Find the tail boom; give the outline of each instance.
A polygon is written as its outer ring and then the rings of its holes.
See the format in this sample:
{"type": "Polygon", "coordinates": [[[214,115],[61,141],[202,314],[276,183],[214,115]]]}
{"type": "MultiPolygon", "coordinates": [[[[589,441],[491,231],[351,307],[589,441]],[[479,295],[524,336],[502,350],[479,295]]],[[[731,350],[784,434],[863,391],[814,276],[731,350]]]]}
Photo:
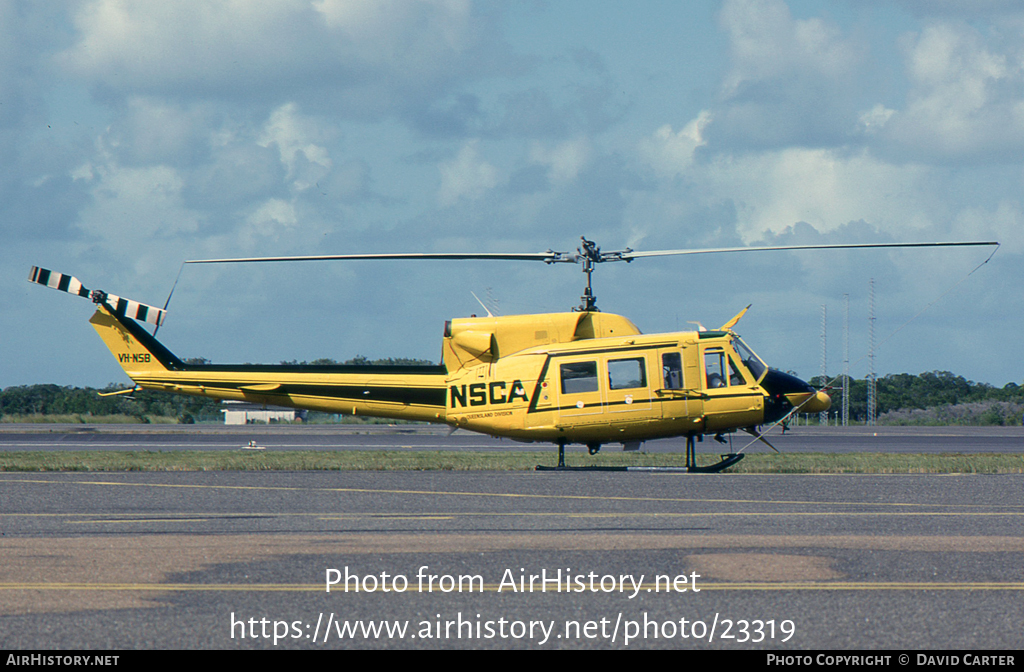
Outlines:
{"type": "Polygon", "coordinates": [[[444,423],[446,414],[446,370],[441,366],[396,366],[194,365],[184,363],[132,320],[116,314],[102,304],[90,321],[129,377],[141,388],[216,398],[307,409],[331,413],[444,423]]]}

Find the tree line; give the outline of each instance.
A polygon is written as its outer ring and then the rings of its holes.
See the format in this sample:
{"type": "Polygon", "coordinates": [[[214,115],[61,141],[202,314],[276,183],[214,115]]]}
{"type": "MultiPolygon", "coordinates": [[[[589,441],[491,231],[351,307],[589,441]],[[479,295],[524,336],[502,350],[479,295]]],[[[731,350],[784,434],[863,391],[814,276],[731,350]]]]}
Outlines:
{"type": "MultiPolygon", "coordinates": [[[[124,416],[145,423],[154,417],[174,418],[183,423],[224,420],[219,401],[211,398],[144,390],[111,396],[100,395],[129,389],[131,385],[111,384],[103,388],[63,386],[52,384],[31,385],[7,387],[0,392],[0,418],[7,416],[124,416]]],[[[406,365],[433,365],[430,361],[405,358],[370,359],[358,356],[345,362],[323,357],[309,362],[283,361],[283,365],[376,365],[383,366],[406,365]]],[[[184,361],[188,364],[199,365],[210,363],[204,358],[191,358],[184,361]]]]}
{"type": "Polygon", "coordinates": [[[128,389],[123,385],[110,385],[101,389],[60,386],[53,384],[38,384],[25,386],[11,386],[0,391],[0,416],[124,416],[146,424],[152,417],[175,418],[179,422],[188,423],[202,421],[222,420],[219,401],[207,398],[142,390],[131,393],[112,396],[100,396],[100,392],[107,393],[128,389]]]}
{"type": "MultiPolygon", "coordinates": [[[[876,409],[880,422],[884,421],[883,415],[915,415],[922,424],[1022,424],[1021,414],[1016,410],[1024,405],[1024,387],[1011,382],[1001,388],[985,383],[977,383],[947,371],[934,371],[914,375],[905,373],[884,375],[876,379],[876,409]],[[922,414],[910,414],[914,410],[949,409],[953,407],[969,407],[978,412],[935,412],[931,414],[933,422],[926,422],[922,414]]],[[[850,378],[848,384],[849,420],[857,424],[866,421],[868,380],[850,378]]],[[[840,410],[842,401],[842,376],[825,381],[826,391],[833,400],[832,411],[840,410]]],[[[816,388],[824,384],[819,376],[808,380],[816,388]]]]}

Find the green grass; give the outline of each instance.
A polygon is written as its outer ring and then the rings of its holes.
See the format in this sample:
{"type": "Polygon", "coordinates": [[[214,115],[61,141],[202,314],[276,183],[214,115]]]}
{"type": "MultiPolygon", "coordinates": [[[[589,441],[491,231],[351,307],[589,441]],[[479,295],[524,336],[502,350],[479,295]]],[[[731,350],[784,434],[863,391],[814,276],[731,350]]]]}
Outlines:
{"type": "MultiPolygon", "coordinates": [[[[343,470],[347,471],[426,470],[514,471],[532,470],[538,464],[553,466],[557,458],[556,451],[465,452],[461,451],[283,451],[236,450],[228,451],[66,451],[0,452],[0,471],[67,471],[90,472],[134,471],[301,471],[343,470]]],[[[802,453],[798,454],[751,454],[724,473],[771,474],[841,474],[864,473],[877,474],[1024,473],[1024,456],[1012,454],[966,454],[802,453]]],[[[566,462],[568,466],[685,466],[685,456],[680,453],[641,453],[637,454],[605,453],[592,457],[583,452],[567,451],[566,462]]],[[[698,464],[705,465],[716,462],[716,456],[698,455],[698,464]]]]}

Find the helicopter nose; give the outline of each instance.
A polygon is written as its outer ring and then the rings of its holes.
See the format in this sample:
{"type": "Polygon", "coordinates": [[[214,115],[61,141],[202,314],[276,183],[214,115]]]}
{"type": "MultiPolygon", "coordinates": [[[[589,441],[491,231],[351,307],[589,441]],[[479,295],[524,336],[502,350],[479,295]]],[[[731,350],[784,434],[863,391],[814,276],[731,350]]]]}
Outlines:
{"type": "Polygon", "coordinates": [[[818,391],[811,394],[805,393],[789,394],[785,395],[790,404],[795,408],[799,409],[799,412],[808,414],[819,413],[826,411],[831,407],[831,398],[824,392],[818,391]]]}
{"type": "Polygon", "coordinates": [[[794,409],[801,413],[818,413],[823,412],[831,407],[831,399],[826,393],[817,391],[807,383],[793,375],[770,368],[761,383],[763,388],[770,394],[766,400],[765,415],[765,422],[773,422],[783,417],[794,409]]]}

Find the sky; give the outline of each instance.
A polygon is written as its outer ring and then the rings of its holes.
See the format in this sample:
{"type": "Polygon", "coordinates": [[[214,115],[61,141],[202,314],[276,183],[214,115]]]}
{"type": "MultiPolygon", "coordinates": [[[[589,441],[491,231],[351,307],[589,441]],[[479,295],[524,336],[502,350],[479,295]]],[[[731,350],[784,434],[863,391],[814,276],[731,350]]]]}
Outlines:
{"type": "Polygon", "coordinates": [[[86,286],[161,307],[178,280],[159,338],[174,354],[225,363],[271,363],[294,360],[405,357],[439,360],[444,320],[484,312],[474,294],[500,315],[567,311],[579,303],[585,279],[578,266],[506,261],[374,261],[181,266],[184,260],[220,257],[406,252],[573,252],[583,235],[607,250],[652,250],[765,245],[993,240],[1002,245],[988,263],[989,248],[774,252],[653,258],[600,266],[593,279],[600,309],[627,316],[646,334],[718,326],[752,303],[736,330],[769,365],[809,378],[821,372],[823,321],[829,374],[867,375],[872,326],[876,374],[947,371],[996,386],[1022,382],[1024,169],[1024,10],[1016,0],[707,1],[645,0],[287,0],[154,3],[142,0],[0,1],[0,387],[41,383],[97,387],[129,381],[90,326],[88,301],[26,282],[32,265],[76,276],[86,286]]]}

